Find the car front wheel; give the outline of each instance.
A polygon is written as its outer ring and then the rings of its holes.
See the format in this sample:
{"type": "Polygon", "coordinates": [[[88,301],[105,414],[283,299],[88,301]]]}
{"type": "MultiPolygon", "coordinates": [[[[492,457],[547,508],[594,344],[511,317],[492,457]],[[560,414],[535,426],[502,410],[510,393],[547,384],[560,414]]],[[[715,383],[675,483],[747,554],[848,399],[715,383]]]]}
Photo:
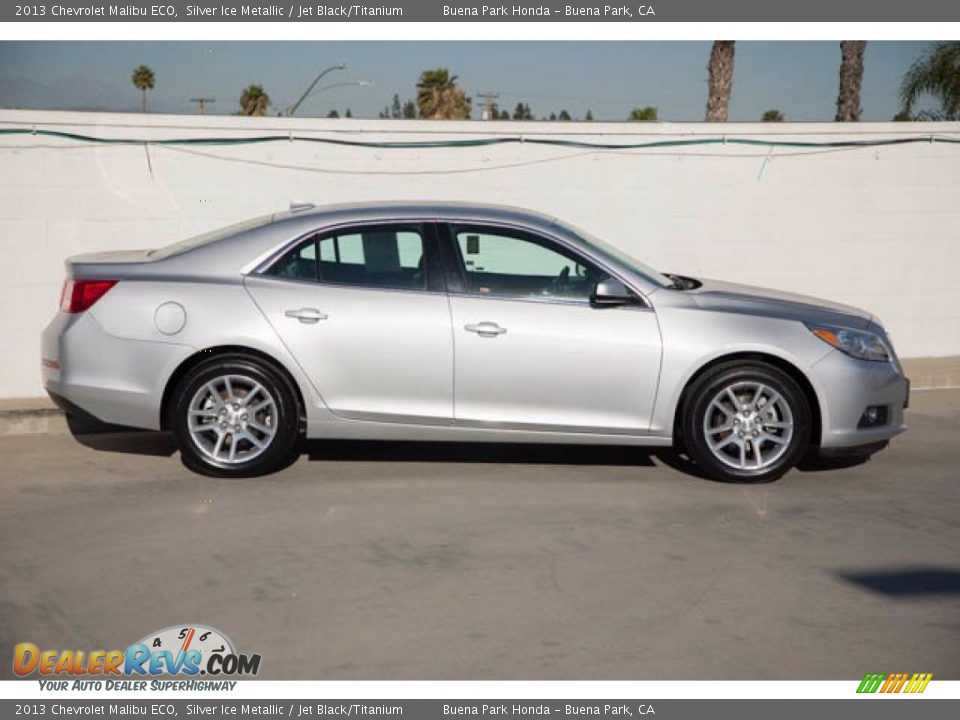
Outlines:
{"type": "Polygon", "coordinates": [[[778,368],[762,363],[746,363],[734,361],[717,366],[697,380],[691,388],[683,412],[683,438],[690,457],[705,474],[716,479],[743,482],[765,482],[779,478],[799,461],[807,450],[811,429],[811,413],[807,399],[795,380],[778,368]]]}
{"type": "Polygon", "coordinates": [[[249,477],[267,474],[285,466],[292,458],[299,435],[299,413],[295,395],[288,381],[269,365],[256,358],[244,355],[233,355],[212,358],[190,370],[174,390],[171,425],[179,446],[184,464],[190,469],[203,474],[224,477],[249,477]]]}

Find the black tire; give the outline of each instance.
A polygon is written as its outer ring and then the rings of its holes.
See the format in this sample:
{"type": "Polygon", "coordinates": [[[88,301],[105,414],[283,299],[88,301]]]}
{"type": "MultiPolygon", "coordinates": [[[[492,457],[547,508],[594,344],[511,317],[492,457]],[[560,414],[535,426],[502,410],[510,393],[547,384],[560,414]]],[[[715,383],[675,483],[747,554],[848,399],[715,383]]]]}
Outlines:
{"type": "MultiPolygon", "coordinates": [[[[793,378],[776,367],[757,361],[730,361],[716,366],[696,379],[685,395],[680,423],[682,445],[690,458],[704,474],[711,478],[730,482],[753,483],[769,482],[779,478],[800,461],[808,450],[811,430],[811,411],[806,396],[793,378]],[[778,394],[787,405],[792,417],[792,436],[789,441],[783,443],[786,447],[770,465],[760,468],[748,468],[733,467],[719,459],[707,442],[704,424],[708,412],[718,412],[711,404],[714,398],[726,388],[737,383],[760,383],[778,394]]],[[[777,446],[768,441],[760,449],[761,456],[766,446],[776,457],[777,446]]],[[[748,462],[752,452],[751,437],[746,435],[748,462]]],[[[736,446],[727,445],[725,452],[739,452],[736,446]]],[[[726,439],[730,435],[720,434],[719,439],[726,439]]],[[[742,422],[738,416],[735,422],[742,422]]]]}
{"type": "Polygon", "coordinates": [[[188,371],[173,390],[168,408],[168,422],[178,445],[184,465],[194,472],[215,477],[255,477],[269,474],[289,465],[295,457],[300,434],[300,410],[296,393],[289,380],[268,363],[255,356],[240,353],[213,357],[196,365],[188,371]],[[246,461],[228,462],[216,460],[201,450],[190,431],[188,425],[191,399],[208,383],[224,376],[247,378],[261,385],[273,400],[276,411],[271,427],[275,433],[256,457],[246,461]]]}

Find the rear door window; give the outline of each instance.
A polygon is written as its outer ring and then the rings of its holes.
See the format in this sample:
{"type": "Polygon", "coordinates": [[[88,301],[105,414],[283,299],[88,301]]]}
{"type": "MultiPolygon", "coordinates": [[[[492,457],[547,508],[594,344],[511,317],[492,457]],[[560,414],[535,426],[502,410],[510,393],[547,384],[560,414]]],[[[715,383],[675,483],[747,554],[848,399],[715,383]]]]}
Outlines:
{"type": "Polygon", "coordinates": [[[392,289],[421,290],[427,289],[424,231],[418,226],[379,226],[367,228],[352,228],[346,231],[321,235],[303,243],[283,256],[268,270],[269,275],[296,280],[309,280],[329,284],[392,289]]]}

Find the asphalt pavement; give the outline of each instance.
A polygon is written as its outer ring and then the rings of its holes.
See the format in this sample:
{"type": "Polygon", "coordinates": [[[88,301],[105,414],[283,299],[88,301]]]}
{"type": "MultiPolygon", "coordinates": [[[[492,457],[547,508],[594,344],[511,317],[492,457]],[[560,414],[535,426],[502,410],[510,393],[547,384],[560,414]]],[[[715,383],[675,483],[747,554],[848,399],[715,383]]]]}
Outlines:
{"type": "Polygon", "coordinates": [[[236,481],[197,477],[183,468],[165,437],[149,434],[99,438],[96,450],[67,435],[0,437],[0,677],[10,678],[12,645],[26,640],[48,649],[121,649],[160,627],[200,622],[222,630],[243,653],[261,653],[264,679],[855,679],[869,672],[932,672],[937,679],[960,679],[960,390],[915,392],[908,415],[909,431],[864,465],[800,469],[773,483],[753,486],[716,483],[686,472],[680,459],[644,449],[311,442],[299,462],[268,479],[236,481]]]}

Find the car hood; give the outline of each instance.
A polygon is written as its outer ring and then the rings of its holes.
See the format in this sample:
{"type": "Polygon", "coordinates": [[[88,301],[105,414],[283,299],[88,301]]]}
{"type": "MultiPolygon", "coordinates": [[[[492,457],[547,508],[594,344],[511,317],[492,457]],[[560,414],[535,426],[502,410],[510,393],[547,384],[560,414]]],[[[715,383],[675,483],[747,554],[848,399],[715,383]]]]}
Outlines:
{"type": "Polygon", "coordinates": [[[818,322],[843,325],[860,329],[865,328],[875,320],[871,314],[859,308],[799,294],[770,289],[704,279],[698,279],[703,285],[690,293],[700,307],[719,311],[736,312],[792,319],[805,322],[818,322]]]}

